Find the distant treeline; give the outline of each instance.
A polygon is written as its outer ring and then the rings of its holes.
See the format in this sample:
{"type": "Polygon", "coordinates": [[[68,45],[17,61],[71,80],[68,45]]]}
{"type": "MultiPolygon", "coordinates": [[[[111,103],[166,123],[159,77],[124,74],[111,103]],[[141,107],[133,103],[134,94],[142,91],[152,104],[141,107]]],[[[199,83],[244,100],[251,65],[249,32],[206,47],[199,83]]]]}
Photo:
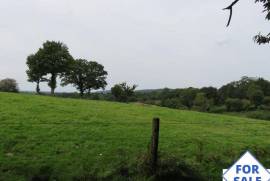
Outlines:
{"type": "Polygon", "coordinates": [[[137,92],[136,95],[137,101],[149,104],[152,104],[171,108],[184,109],[189,109],[201,111],[206,112],[214,112],[218,113],[223,112],[236,112],[256,110],[259,109],[270,110],[270,82],[262,78],[256,78],[244,77],[238,81],[234,81],[225,85],[220,88],[210,87],[197,88],[171,89],[166,88],[161,90],[148,92],[137,92]]]}
{"type": "MultiPolygon", "coordinates": [[[[67,97],[79,97],[89,99],[104,100],[124,102],[138,102],[172,108],[179,109],[184,109],[218,113],[227,112],[238,112],[260,110],[270,110],[270,82],[262,78],[256,78],[244,77],[240,80],[229,83],[219,88],[212,87],[194,88],[193,87],[177,89],[172,89],[166,88],[157,90],[141,91],[135,91],[138,85],[129,85],[125,82],[114,85],[110,91],[92,93],[93,90],[105,89],[107,83],[106,79],[108,74],[103,65],[93,61],[88,61],[84,59],[74,59],[69,52],[68,47],[64,44],[60,42],[50,41],[46,41],[37,52],[28,56],[27,61],[28,70],[26,72],[28,76],[28,81],[37,83],[36,92],[41,94],[39,86],[40,82],[47,82],[51,90],[51,95],[55,94],[55,89],[57,85],[57,78],[61,80],[61,85],[65,86],[69,84],[74,86],[80,94],[76,93],[72,94],[68,93],[57,94],[58,96],[67,97]]],[[[9,80],[1,83],[4,91],[11,91],[5,87],[11,85],[9,80]]],[[[15,81],[12,85],[17,86],[15,81]]]]}
{"type": "MultiPolygon", "coordinates": [[[[225,85],[220,88],[211,87],[195,88],[191,87],[187,88],[172,89],[166,88],[162,89],[141,91],[136,91],[125,99],[120,100],[114,95],[116,94],[109,91],[103,92],[94,93],[85,96],[85,98],[97,100],[104,100],[126,102],[138,102],[160,106],[178,109],[182,109],[195,110],[205,112],[212,112],[216,113],[227,112],[235,112],[259,110],[270,110],[270,82],[262,78],[256,78],[244,77],[240,80],[231,82],[225,85]]],[[[79,94],[71,94],[67,93],[58,95],[64,97],[79,97],[79,94]]]]}

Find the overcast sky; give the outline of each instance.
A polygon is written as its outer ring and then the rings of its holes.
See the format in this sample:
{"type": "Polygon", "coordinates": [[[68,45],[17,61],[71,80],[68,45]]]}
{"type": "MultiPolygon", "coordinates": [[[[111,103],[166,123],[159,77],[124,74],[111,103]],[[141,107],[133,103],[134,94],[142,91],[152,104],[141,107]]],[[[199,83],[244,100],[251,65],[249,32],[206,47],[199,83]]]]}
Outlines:
{"type": "MultiPolygon", "coordinates": [[[[231,26],[226,28],[229,12],[220,10],[230,4],[232,0],[191,0],[187,1],[179,0],[54,0],[0,0],[0,79],[8,77],[18,80],[21,90],[35,90],[35,84],[29,83],[25,72],[27,68],[25,62],[28,55],[37,51],[44,41],[49,40],[62,41],[67,45],[74,58],[83,58],[97,61],[104,65],[109,74],[107,90],[114,84],[125,81],[139,85],[139,89],[161,88],[168,87],[172,88],[185,87],[219,86],[230,81],[239,79],[243,76],[260,76],[270,80],[270,64],[269,55],[270,45],[255,45],[252,38],[257,32],[268,33],[270,23],[265,20],[261,4],[254,4],[254,0],[241,0],[235,7],[231,26]]],[[[71,86],[63,88],[58,86],[56,91],[75,91],[71,86]]],[[[44,82],[42,90],[49,90],[44,82]]]]}

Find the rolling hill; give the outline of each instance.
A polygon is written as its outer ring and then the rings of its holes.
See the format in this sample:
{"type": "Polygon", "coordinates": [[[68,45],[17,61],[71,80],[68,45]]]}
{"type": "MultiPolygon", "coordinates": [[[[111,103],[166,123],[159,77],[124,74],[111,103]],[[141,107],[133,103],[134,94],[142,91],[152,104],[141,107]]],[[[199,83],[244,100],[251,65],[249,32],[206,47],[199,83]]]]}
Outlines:
{"type": "Polygon", "coordinates": [[[194,170],[207,180],[220,180],[222,170],[228,167],[247,149],[254,153],[266,168],[270,168],[270,122],[222,115],[176,110],[140,104],[126,104],[110,102],[55,98],[54,97],[25,94],[0,93],[0,180],[10,181],[39,180],[114,180],[127,179],[138,180],[149,179],[137,171],[143,157],[147,151],[147,147],[149,143],[151,134],[151,122],[153,117],[161,118],[159,148],[161,160],[174,166],[181,171],[181,165],[194,170]]]}

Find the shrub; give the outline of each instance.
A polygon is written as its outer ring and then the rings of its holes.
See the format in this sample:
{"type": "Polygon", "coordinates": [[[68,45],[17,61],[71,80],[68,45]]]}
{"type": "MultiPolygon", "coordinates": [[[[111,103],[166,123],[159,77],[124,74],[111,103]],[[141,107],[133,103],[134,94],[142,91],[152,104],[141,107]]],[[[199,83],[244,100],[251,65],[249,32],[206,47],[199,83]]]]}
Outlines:
{"type": "Polygon", "coordinates": [[[265,105],[266,105],[270,106],[270,96],[266,96],[265,98],[264,96],[263,103],[265,105]]]}
{"type": "MultiPolygon", "coordinates": [[[[136,169],[134,173],[145,179],[142,180],[152,180],[159,181],[168,180],[172,181],[176,180],[195,181],[202,181],[207,180],[205,177],[198,172],[198,166],[196,165],[190,165],[185,162],[186,161],[180,160],[175,156],[170,154],[169,154],[161,152],[160,154],[159,152],[159,159],[155,173],[154,175],[151,167],[150,156],[149,154],[144,154],[139,157],[138,157],[136,169]]],[[[130,180],[139,180],[137,179],[127,179],[130,180]]]]}
{"type": "Polygon", "coordinates": [[[135,90],[137,86],[137,85],[128,86],[126,82],[123,83],[114,85],[111,89],[111,94],[114,96],[116,101],[125,102],[133,101],[135,100],[134,96],[135,90]]]}
{"type": "Polygon", "coordinates": [[[270,112],[268,111],[253,111],[255,112],[251,112],[247,113],[247,117],[257,119],[266,120],[270,120],[270,112]]]}
{"type": "Polygon", "coordinates": [[[262,105],[257,108],[260,110],[265,110],[270,111],[270,106],[266,105],[262,105]]]}
{"type": "Polygon", "coordinates": [[[225,103],[227,110],[227,111],[238,112],[243,111],[243,103],[240,99],[234,98],[228,98],[225,102],[225,103]]]}
{"type": "Polygon", "coordinates": [[[248,96],[250,101],[257,107],[263,103],[264,95],[263,91],[260,89],[261,88],[255,85],[251,85],[248,90],[247,93],[248,96]]]}
{"type": "Polygon", "coordinates": [[[165,99],[161,101],[161,105],[162,107],[166,107],[178,109],[185,109],[186,107],[182,105],[181,100],[178,98],[173,98],[169,99],[165,99]]]}
{"type": "Polygon", "coordinates": [[[226,106],[213,106],[215,107],[211,107],[209,111],[209,112],[214,113],[221,113],[226,112],[227,108],[226,110],[226,106]]]}
{"type": "Polygon", "coordinates": [[[19,90],[18,85],[16,81],[16,80],[8,78],[1,80],[0,83],[0,91],[5,92],[18,92],[19,90]]]}
{"type": "Polygon", "coordinates": [[[241,99],[242,105],[242,110],[246,111],[250,110],[250,109],[252,106],[251,101],[247,100],[248,99],[243,99],[242,101],[241,99]]]}
{"type": "Polygon", "coordinates": [[[208,111],[209,111],[210,106],[210,102],[207,98],[205,94],[206,93],[197,93],[193,103],[194,106],[192,107],[196,110],[205,112],[208,111]]]}

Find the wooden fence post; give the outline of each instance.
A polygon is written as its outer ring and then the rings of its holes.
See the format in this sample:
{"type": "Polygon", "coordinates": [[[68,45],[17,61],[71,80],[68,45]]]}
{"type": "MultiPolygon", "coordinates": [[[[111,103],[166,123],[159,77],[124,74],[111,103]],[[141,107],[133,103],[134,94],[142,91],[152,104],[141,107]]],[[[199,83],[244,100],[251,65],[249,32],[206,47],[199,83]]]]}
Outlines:
{"type": "Polygon", "coordinates": [[[154,118],[152,122],[152,133],[150,149],[150,164],[153,175],[156,171],[158,158],[158,149],[159,137],[159,133],[160,119],[158,118],[154,118]]]}

